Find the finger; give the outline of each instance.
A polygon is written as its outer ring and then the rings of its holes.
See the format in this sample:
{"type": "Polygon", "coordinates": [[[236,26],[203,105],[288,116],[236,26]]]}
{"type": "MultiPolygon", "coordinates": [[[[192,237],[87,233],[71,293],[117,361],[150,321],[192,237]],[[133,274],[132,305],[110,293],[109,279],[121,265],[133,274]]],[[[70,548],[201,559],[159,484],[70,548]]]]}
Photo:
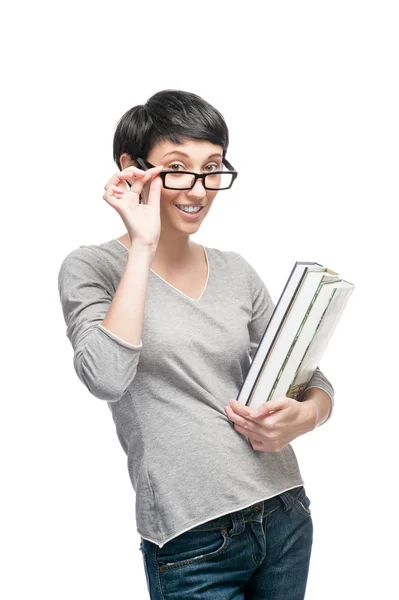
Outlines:
{"type": "Polygon", "coordinates": [[[109,180],[104,187],[104,189],[112,185],[117,185],[126,180],[131,179],[133,175],[136,177],[141,177],[145,175],[146,171],[137,168],[132,165],[126,168],[121,171],[114,174],[109,180]]]}
{"type": "Polygon", "coordinates": [[[250,432],[248,429],[237,424],[234,424],[234,430],[248,438],[249,434],[250,436],[250,432]]]}
{"type": "Polygon", "coordinates": [[[139,179],[134,179],[131,187],[130,191],[139,194],[141,194],[143,188],[146,183],[150,180],[157,176],[164,166],[160,165],[152,168],[144,172],[144,176],[139,179]]]}
{"type": "Polygon", "coordinates": [[[110,188],[110,194],[115,197],[118,198],[122,197],[126,190],[125,190],[120,187],[113,185],[111,185],[110,188]]]}
{"type": "Polygon", "coordinates": [[[252,432],[248,432],[247,430],[246,434],[250,442],[255,442],[262,445],[263,447],[265,440],[265,438],[260,438],[262,437],[258,434],[252,432]]]}
{"type": "Polygon", "coordinates": [[[146,175],[146,171],[141,170],[134,167],[129,167],[119,174],[120,182],[119,187],[123,186],[125,191],[129,191],[135,193],[139,195],[141,188],[140,182],[142,182],[146,175]]]}
{"type": "Polygon", "coordinates": [[[236,413],[229,407],[224,407],[227,417],[228,415],[229,420],[235,424],[243,426],[246,422],[245,418],[241,416],[236,413]]]}
{"type": "Polygon", "coordinates": [[[161,178],[156,176],[151,182],[148,197],[147,204],[159,210],[162,184],[161,178]]]}
{"type": "Polygon", "coordinates": [[[240,415],[244,417],[250,418],[254,418],[256,417],[255,412],[254,410],[247,406],[240,403],[236,400],[232,398],[229,402],[231,407],[233,411],[240,415]]]}
{"type": "Polygon", "coordinates": [[[145,172],[145,176],[143,179],[143,185],[148,181],[151,179],[156,177],[162,171],[163,167],[163,165],[159,165],[157,166],[149,169],[145,172]]]}
{"type": "MultiPolygon", "coordinates": [[[[111,195],[123,195],[127,191],[131,190],[131,184],[127,185],[128,179],[130,179],[133,181],[138,181],[131,178],[133,178],[132,174],[126,173],[124,174],[119,174],[117,183],[108,182],[105,187],[106,192],[111,195]]],[[[144,174],[137,177],[142,178],[144,174]]]]}
{"type": "Polygon", "coordinates": [[[253,449],[256,450],[265,452],[266,450],[264,445],[263,442],[252,438],[253,437],[248,436],[248,439],[253,449]]]}
{"type": "Polygon", "coordinates": [[[251,434],[256,435],[259,430],[259,426],[253,421],[249,418],[242,417],[236,413],[229,407],[225,407],[226,414],[231,422],[235,425],[245,430],[248,435],[251,431],[251,434]]]}
{"type": "Polygon", "coordinates": [[[263,418],[267,417],[275,412],[282,410],[287,408],[288,404],[288,399],[283,396],[279,396],[260,405],[255,412],[254,418],[263,418]]]}
{"type": "Polygon", "coordinates": [[[112,207],[117,208],[119,198],[124,194],[122,193],[118,193],[110,186],[109,186],[102,196],[105,201],[112,206],[112,207]]]}

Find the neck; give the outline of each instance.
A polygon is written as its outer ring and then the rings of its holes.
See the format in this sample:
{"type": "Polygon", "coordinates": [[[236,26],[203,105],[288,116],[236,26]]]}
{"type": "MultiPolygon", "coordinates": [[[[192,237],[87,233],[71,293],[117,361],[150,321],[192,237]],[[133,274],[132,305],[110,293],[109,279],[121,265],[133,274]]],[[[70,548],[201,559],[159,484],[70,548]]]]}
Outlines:
{"type": "Polygon", "coordinates": [[[169,236],[165,233],[161,233],[155,256],[155,260],[159,263],[171,266],[181,266],[191,262],[195,256],[198,245],[191,240],[189,235],[179,235],[169,236]]]}

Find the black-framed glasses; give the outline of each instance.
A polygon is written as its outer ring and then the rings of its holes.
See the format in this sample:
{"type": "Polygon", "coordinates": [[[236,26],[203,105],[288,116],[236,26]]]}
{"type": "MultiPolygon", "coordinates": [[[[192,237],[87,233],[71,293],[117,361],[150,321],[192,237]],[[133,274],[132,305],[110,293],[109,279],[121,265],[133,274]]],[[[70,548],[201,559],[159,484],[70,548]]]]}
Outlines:
{"type": "MultiPolygon", "coordinates": [[[[225,158],[221,161],[228,170],[210,172],[202,174],[186,171],[164,170],[158,174],[162,179],[164,189],[181,190],[189,190],[193,188],[198,179],[202,179],[203,187],[208,190],[224,190],[230,188],[239,174],[225,158]]],[[[143,158],[136,158],[137,162],[142,168],[146,169],[156,167],[153,165],[143,158]]]]}

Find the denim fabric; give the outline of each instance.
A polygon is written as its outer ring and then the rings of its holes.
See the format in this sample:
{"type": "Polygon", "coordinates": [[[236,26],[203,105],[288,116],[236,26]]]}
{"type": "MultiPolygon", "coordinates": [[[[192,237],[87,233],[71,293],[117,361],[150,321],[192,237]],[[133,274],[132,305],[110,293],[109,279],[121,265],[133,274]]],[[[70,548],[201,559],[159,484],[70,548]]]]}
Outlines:
{"type": "Polygon", "coordinates": [[[153,600],[304,600],[313,540],[313,526],[309,500],[304,487],[300,486],[235,512],[209,521],[191,529],[166,543],[162,548],[143,538],[140,543],[149,596],[153,600]]]}

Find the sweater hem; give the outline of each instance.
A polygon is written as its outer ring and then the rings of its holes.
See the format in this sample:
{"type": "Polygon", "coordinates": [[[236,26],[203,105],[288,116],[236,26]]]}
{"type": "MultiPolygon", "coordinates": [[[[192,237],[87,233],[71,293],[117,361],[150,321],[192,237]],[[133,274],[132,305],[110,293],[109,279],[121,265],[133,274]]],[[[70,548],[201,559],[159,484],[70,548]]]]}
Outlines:
{"type": "Polygon", "coordinates": [[[266,497],[259,498],[254,500],[253,499],[249,499],[242,505],[237,508],[236,506],[210,517],[199,521],[194,520],[185,524],[185,528],[180,530],[177,532],[170,535],[163,540],[156,540],[142,532],[137,527],[137,531],[141,538],[143,538],[155,544],[161,548],[167,543],[173,539],[195,527],[203,524],[207,522],[237,511],[242,510],[256,503],[264,500],[268,500],[278,495],[291,490],[297,487],[305,485],[303,479],[301,481],[279,491],[271,494],[266,497]]]}

